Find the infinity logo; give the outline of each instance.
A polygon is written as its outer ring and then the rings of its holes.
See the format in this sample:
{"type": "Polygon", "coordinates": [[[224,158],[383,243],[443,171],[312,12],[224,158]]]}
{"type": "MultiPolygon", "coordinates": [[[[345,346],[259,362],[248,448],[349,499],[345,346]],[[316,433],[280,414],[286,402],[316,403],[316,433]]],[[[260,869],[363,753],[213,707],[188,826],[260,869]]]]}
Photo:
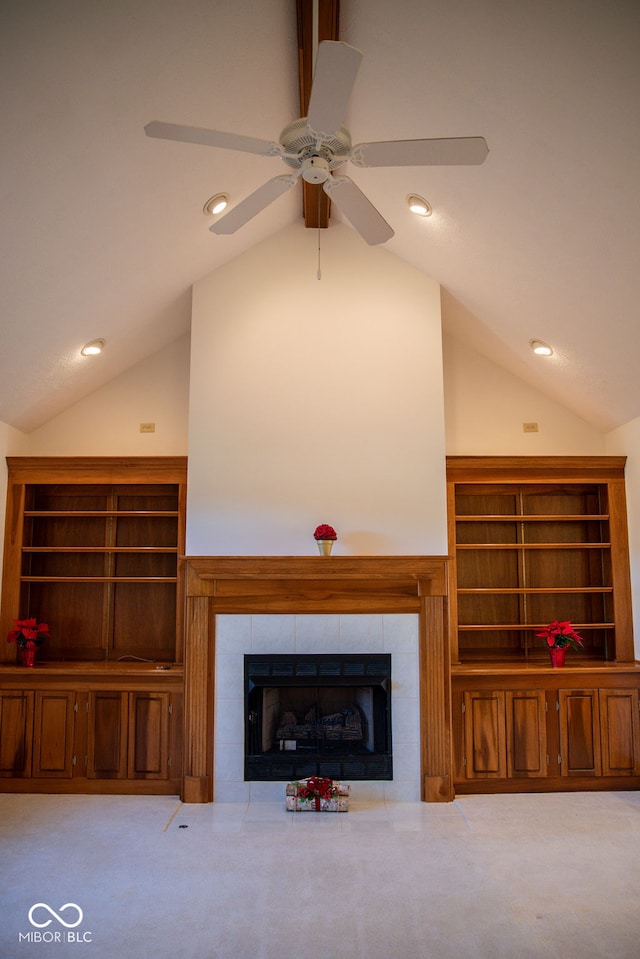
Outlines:
{"type": "Polygon", "coordinates": [[[43,922],[37,922],[33,917],[34,911],[40,908],[45,910],[62,925],[69,929],[77,927],[83,921],[83,910],[76,904],[71,902],[65,904],[59,908],[59,912],[61,913],[70,908],[77,910],[78,917],[75,922],[67,922],[47,904],[40,902],[31,906],[28,915],[29,922],[34,926],[38,928],[44,928],[50,925],[52,919],[48,919],[43,922]]]}

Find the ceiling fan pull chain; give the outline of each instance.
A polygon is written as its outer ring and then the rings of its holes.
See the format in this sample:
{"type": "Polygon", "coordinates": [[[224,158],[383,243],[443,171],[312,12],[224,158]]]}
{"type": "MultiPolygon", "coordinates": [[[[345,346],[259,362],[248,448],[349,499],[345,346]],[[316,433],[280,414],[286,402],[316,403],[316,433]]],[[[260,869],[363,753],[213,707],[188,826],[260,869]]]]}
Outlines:
{"type": "Polygon", "coordinates": [[[318,256],[317,279],[321,281],[321,259],[320,261],[321,253],[321,231],[318,227],[318,256]]]}

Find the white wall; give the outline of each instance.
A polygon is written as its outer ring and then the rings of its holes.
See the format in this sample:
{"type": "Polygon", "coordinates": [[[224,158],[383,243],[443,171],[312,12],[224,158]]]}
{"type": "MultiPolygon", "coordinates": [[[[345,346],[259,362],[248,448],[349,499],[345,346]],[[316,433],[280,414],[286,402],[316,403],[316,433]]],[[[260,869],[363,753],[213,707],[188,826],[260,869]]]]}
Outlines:
{"type": "Polygon", "coordinates": [[[451,336],[443,336],[443,344],[446,450],[448,455],[605,455],[605,438],[603,434],[568,410],[451,336]],[[525,434],[522,423],[538,423],[539,431],[525,434]]]}
{"type": "Polygon", "coordinates": [[[131,368],[28,435],[25,454],[47,456],[134,456],[187,455],[190,336],[186,335],[131,368]],[[155,433],[140,433],[140,423],[155,423],[155,433]]]}
{"type": "Polygon", "coordinates": [[[196,284],[193,297],[187,541],[188,554],[304,555],[317,552],[311,534],[318,523],[331,523],[338,532],[337,554],[446,554],[444,430],[439,285],[381,248],[370,248],[349,228],[336,224],[322,236],[322,280],[316,278],[318,234],[299,225],[285,229],[196,284]]]}

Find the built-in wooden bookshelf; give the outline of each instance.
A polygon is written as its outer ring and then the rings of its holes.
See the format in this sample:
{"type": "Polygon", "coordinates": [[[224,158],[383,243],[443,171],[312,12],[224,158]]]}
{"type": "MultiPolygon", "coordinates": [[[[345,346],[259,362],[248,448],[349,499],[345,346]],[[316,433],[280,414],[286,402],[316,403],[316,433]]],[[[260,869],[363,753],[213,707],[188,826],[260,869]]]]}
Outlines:
{"type": "Polygon", "coordinates": [[[623,457],[452,457],[447,459],[450,568],[450,620],[453,777],[457,793],[640,788],[639,669],[634,657],[623,457]],[[565,669],[552,669],[544,641],[535,636],[543,626],[555,620],[569,620],[584,639],[584,649],[570,651],[565,669]]]}
{"type": "Polygon", "coordinates": [[[624,457],[580,458],[548,457],[540,458],[450,457],[448,461],[450,546],[454,582],[451,644],[453,662],[467,663],[493,661],[543,662],[547,654],[535,632],[555,619],[571,621],[584,640],[584,649],[574,654],[578,660],[630,662],[634,660],[624,484],[624,457]]]}
{"type": "Polygon", "coordinates": [[[34,618],[49,625],[51,636],[39,650],[35,669],[17,667],[15,644],[0,644],[0,788],[5,791],[108,792],[176,793],[182,789],[183,618],[184,592],[178,557],[184,555],[186,459],[178,457],[90,458],[9,458],[3,579],[1,628],[6,637],[14,619],[34,618]]]}
{"type": "MultiPolygon", "coordinates": [[[[184,553],[184,529],[186,473],[185,461],[175,458],[89,459],[8,458],[9,478],[2,603],[3,627],[10,628],[12,618],[34,617],[50,625],[52,637],[42,648],[39,659],[57,661],[115,661],[135,657],[144,660],[179,662],[182,658],[182,590],[178,578],[178,556],[184,553]]],[[[15,646],[2,649],[5,662],[15,658],[15,646]]]]}

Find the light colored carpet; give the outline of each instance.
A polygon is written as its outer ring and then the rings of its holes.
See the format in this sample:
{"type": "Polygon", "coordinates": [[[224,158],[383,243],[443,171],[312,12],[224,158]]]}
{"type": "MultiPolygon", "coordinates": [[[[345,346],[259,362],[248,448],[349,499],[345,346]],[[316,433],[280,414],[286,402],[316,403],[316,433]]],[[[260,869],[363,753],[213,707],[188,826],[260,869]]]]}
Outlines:
{"type": "Polygon", "coordinates": [[[461,797],[452,804],[354,804],[346,814],[286,813],[283,804],[242,804],[183,805],[172,797],[93,797],[0,795],[0,916],[0,955],[5,959],[73,956],[79,959],[467,959],[637,959],[640,955],[640,796],[639,792],[461,797]],[[82,908],[83,920],[71,929],[59,921],[76,922],[80,914],[72,903],[82,908]]]}

